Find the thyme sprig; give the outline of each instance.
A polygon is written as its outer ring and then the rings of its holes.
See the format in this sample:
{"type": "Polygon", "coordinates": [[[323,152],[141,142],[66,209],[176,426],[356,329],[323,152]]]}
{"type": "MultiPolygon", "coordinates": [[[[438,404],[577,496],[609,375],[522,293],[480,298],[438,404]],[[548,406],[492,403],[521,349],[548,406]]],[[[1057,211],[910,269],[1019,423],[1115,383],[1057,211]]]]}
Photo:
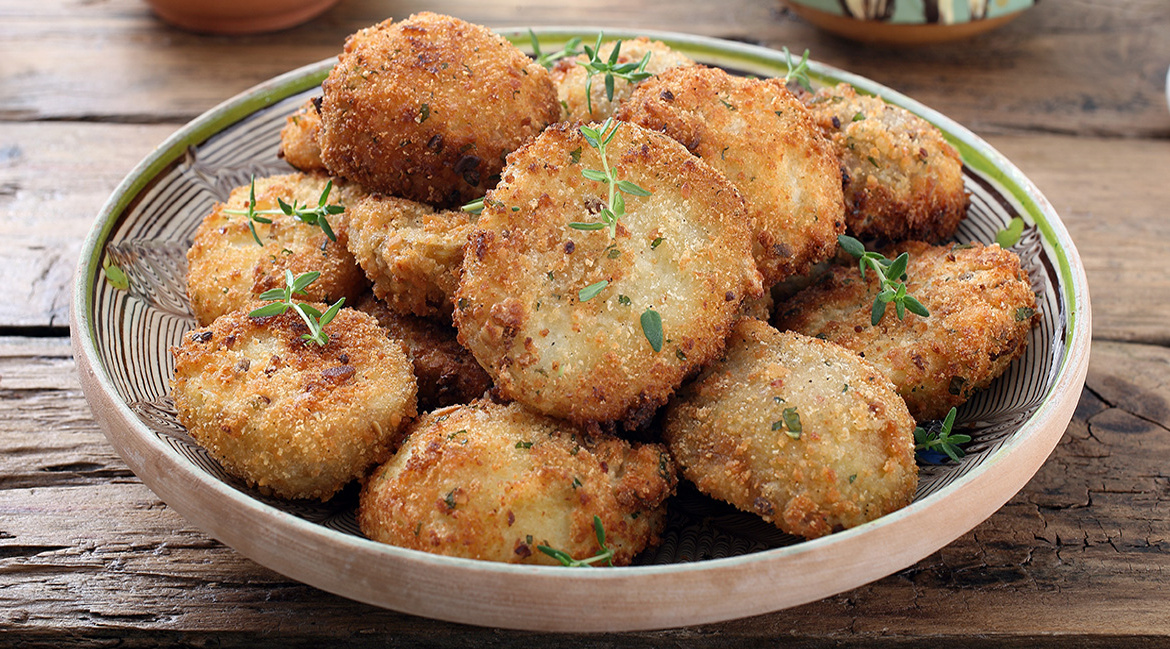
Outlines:
{"type": "Polygon", "coordinates": [[[865,280],[867,265],[878,275],[881,290],[875,298],[871,315],[871,325],[876,326],[880,321],[890,303],[894,304],[897,317],[902,320],[907,310],[922,317],[929,317],[929,311],[915,298],[907,293],[906,284],[906,271],[910,256],[904,252],[892,261],[880,253],[866,251],[863,244],[856,239],[845,235],[838,235],[838,242],[844,250],[859,260],[859,268],[861,276],[865,280]]]}
{"type": "Polygon", "coordinates": [[[535,61],[544,68],[549,69],[558,61],[565,58],[574,57],[582,53],[581,47],[582,39],[578,37],[575,37],[566,42],[562,49],[554,52],[547,53],[543,53],[540,46],[539,41],[532,29],[529,29],[529,33],[535,61]]]}
{"type": "Polygon", "coordinates": [[[579,230],[598,230],[607,229],[611,242],[616,236],[617,221],[625,214],[625,202],[622,193],[642,197],[650,196],[651,192],[627,180],[617,180],[615,172],[608,163],[607,146],[617,132],[622,122],[614,122],[613,118],[608,118],[601,127],[600,131],[586,126],[580,126],[579,130],[590,146],[600,153],[603,170],[587,169],[582,170],[582,175],[589,180],[605,183],[608,188],[607,205],[601,209],[599,216],[601,220],[593,222],[569,222],[569,227],[579,230]]]}
{"type": "Polygon", "coordinates": [[[280,209],[256,210],[255,177],[253,174],[251,180],[247,210],[223,210],[226,214],[246,216],[248,220],[248,226],[256,243],[263,246],[255,228],[255,223],[271,224],[272,220],[268,216],[281,214],[291,216],[308,225],[320,227],[332,242],[338,240],[328,221],[328,216],[342,213],[345,208],[339,204],[328,204],[328,198],[333,186],[331,180],[327,182],[316,206],[312,206],[308,203],[301,205],[294,199],[291,205],[287,203],[281,198],[276,198],[280,209]]]}
{"type": "Polygon", "coordinates": [[[794,65],[791,54],[786,46],[782,50],[785,56],[788,70],[784,78],[786,84],[790,81],[794,82],[807,92],[811,93],[813,91],[808,73],[809,73],[808,59],[810,52],[807,48],[798,64],[794,65]]]}
{"type": "Polygon", "coordinates": [[[275,302],[253,310],[248,315],[253,318],[260,318],[283,314],[290,308],[294,309],[309,328],[310,333],[300,336],[305,340],[324,347],[330,338],[323,330],[335,317],[345,302],[344,296],[322,313],[311,305],[293,302],[293,297],[298,295],[306,296],[304,289],[320,277],[320,273],[316,271],[305,273],[294,278],[290,270],[285,269],[285,287],[271,289],[258,296],[262,300],[275,302]]]}
{"type": "Polygon", "coordinates": [[[938,431],[929,431],[917,426],[914,431],[915,445],[915,450],[919,459],[925,462],[934,464],[936,458],[940,459],[943,453],[952,460],[959,461],[966,453],[960,445],[971,441],[971,437],[966,434],[952,432],[957,409],[952,407],[938,431]]]}
{"type": "Polygon", "coordinates": [[[600,53],[603,35],[599,33],[594,46],[583,45],[588,61],[578,61],[577,64],[585,68],[588,74],[586,85],[587,108],[590,115],[594,114],[591,99],[592,95],[591,90],[594,75],[603,74],[607,100],[612,102],[614,97],[615,79],[620,78],[632,84],[637,83],[654,75],[644,70],[653,52],[647,51],[639,62],[618,63],[622,41],[616,41],[608,59],[602,59],[600,53]]]}
{"type": "Polygon", "coordinates": [[[543,545],[538,545],[537,549],[560,562],[565,567],[585,567],[604,561],[610,566],[613,566],[614,551],[606,546],[605,541],[606,537],[604,528],[600,517],[595,515],[593,521],[595,533],[600,550],[593,556],[581,560],[574,559],[566,552],[543,545]]]}

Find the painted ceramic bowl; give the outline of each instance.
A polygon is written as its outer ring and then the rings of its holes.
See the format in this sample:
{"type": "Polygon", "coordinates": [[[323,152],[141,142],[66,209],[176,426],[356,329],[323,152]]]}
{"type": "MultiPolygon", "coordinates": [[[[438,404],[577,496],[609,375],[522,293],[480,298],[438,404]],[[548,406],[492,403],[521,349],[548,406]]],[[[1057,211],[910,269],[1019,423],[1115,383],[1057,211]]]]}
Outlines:
{"type": "Polygon", "coordinates": [[[927,44],[967,38],[998,27],[1015,18],[1035,4],[1037,0],[780,0],[798,15],[822,29],[852,40],[871,43],[905,45],[927,44]]]}
{"type": "MultiPolygon", "coordinates": [[[[326,503],[271,499],[228,475],[179,425],[168,391],[174,365],[168,348],[195,326],[185,293],[186,251],[195,228],[211,207],[252,176],[289,170],[276,154],[284,118],[316,92],[334,61],[328,60],[281,76],[227,101],[179,130],[131,172],[106,203],[85,243],[75,282],[72,309],[73,343],[84,390],[99,423],[131,469],[168,504],[199,527],[254,560],[292,578],[350,598],[409,613],[465,623],[536,630],[615,631],[690,625],[753,615],[816,600],[894,573],[929,555],[987,518],[1024,486],[1063,435],[1080,395],[1088,363],[1090,312],[1084,272],[1075,247],[1050,204],[1018,169],[971,132],[936,112],[870,80],[814,63],[811,76],[819,85],[843,81],[905,107],[937,125],[961,153],[972,206],[955,239],[990,242],[1017,215],[1027,224],[1014,250],[1022,257],[1044,315],[1025,354],[1005,374],[959,410],[959,427],[974,438],[961,462],[923,468],[916,498],[908,507],[859,527],[811,541],[785,535],[758,519],[684,488],[671,502],[662,544],[640,555],[632,567],[593,569],[509,565],[432,555],[364,539],[355,525],[353,488],[326,503]],[[129,279],[129,287],[113,287],[102,266],[115,263],[129,279]]],[[[784,75],[784,55],[771,49],[687,35],[645,32],[700,61],[742,74],[784,75]]],[[[592,40],[596,30],[538,29],[546,52],[576,35],[592,40]]],[[[517,29],[505,33],[523,47],[528,35],[517,29]]],[[[607,37],[626,38],[636,34],[606,29],[607,37]]]]}

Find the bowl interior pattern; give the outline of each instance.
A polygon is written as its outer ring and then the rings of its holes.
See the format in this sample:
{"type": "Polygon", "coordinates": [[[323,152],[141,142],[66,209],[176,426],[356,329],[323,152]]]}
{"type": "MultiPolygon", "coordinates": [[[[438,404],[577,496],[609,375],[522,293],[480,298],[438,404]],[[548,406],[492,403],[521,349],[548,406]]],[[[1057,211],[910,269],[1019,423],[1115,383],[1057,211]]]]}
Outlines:
{"type": "MultiPolygon", "coordinates": [[[[179,423],[168,393],[174,363],[169,351],[195,324],[185,294],[186,250],[201,219],[236,186],[247,184],[249,177],[288,172],[292,169],[276,156],[284,118],[320,90],[313,87],[328,72],[328,61],[291,73],[297,81],[250,92],[251,99],[267,105],[256,110],[226,111],[212,127],[214,135],[173,149],[173,156],[121,200],[125,208],[111,210],[106,232],[86,251],[92,271],[84,301],[97,362],[116,394],[136,414],[143,435],[151,435],[207,479],[226,482],[247,498],[316,524],[322,534],[360,535],[355,522],[356,490],[352,486],[327,503],[283,500],[267,497],[224,472],[218,463],[194,442],[179,423]],[[105,260],[120,267],[130,279],[129,290],[116,290],[98,269],[105,260]]],[[[1026,353],[1000,378],[960,409],[956,428],[973,436],[967,455],[958,463],[923,467],[916,502],[954,487],[1012,441],[1049,396],[1065,364],[1076,314],[1070,313],[1069,265],[1047,224],[1053,217],[1028,198],[1015,175],[996,165],[994,152],[969,132],[926,108],[872,82],[820,65],[814,67],[814,81],[822,85],[847,80],[864,92],[881,95],[935,122],[964,155],[964,179],[971,196],[970,212],[955,237],[955,242],[994,242],[998,231],[1020,216],[1027,226],[1016,246],[1037,296],[1043,320],[1033,332],[1026,353]]],[[[803,542],[745,514],[684,487],[673,501],[663,543],[638,558],[640,565],[702,561],[757,552],[803,542]]],[[[783,75],[786,69],[780,54],[760,48],[730,50],[711,43],[665,39],[697,60],[745,74],[783,75]]],[[[553,48],[567,37],[568,32],[541,36],[553,48]]],[[[528,37],[515,36],[519,45],[528,37]]]]}

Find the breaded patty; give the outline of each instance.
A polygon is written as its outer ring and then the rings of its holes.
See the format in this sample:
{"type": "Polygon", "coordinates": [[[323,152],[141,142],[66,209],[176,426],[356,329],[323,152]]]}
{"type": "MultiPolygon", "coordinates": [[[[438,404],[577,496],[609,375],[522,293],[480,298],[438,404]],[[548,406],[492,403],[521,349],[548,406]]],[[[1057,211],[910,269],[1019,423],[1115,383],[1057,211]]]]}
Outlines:
{"type": "Polygon", "coordinates": [[[965,190],[960,156],[932,124],[900,107],[888,104],[878,97],[858,95],[852,86],[843,83],[834,88],[824,88],[805,100],[819,128],[834,144],[843,171],[847,227],[854,236],[867,240],[899,241],[913,239],[938,243],[950,238],[965,215],[969,200],[965,190]]]}
{"type": "Polygon", "coordinates": [[[861,279],[856,265],[834,267],[814,285],[777,307],[777,326],[833,341],[858,353],[891,379],[917,421],[938,419],[996,378],[1026,349],[1030,330],[1039,319],[1035,295],[1016,255],[994,244],[986,247],[980,244],[932,246],[922,242],[906,242],[884,252],[891,259],[904,251],[909,253],[907,292],[921,302],[931,314],[924,318],[908,312],[899,321],[891,304],[877,326],[871,326],[871,310],[879,285],[873,273],[867,273],[868,282],[861,279]]]}
{"type": "Polygon", "coordinates": [[[656,539],[665,522],[665,501],[676,485],[675,469],[665,449],[658,444],[635,445],[611,436],[591,436],[565,422],[533,413],[519,404],[501,405],[484,400],[423,415],[410,429],[408,438],[396,455],[366,479],[357,516],[361,531],[372,540],[439,554],[502,562],[557,565],[556,561],[537,549],[538,544],[564,551],[577,560],[593,556],[599,551],[593,520],[596,515],[604,525],[606,545],[614,551],[613,564],[625,565],[656,539]]]}
{"type": "MultiPolygon", "coordinates": [[[[615,77],[612,103],[607,97],[604,74],[592,74],[591,93],[586,92],[590,74],[579,62],[588,62],[588,57],[583,54],[573,58],[560,60],[550,71],[562,110],[563,119],[576,122],[602,121],[613,115],[615,107],[628,98],[637,84],[615,77]]],[[[643,71],[655,76],[669,68],[696,65],[693,60],[679,52],[673,50],[660,41],[652,41],[643,35],[634,39],[621,41],[617,64],[639,63],[648,51],[651,55],[643,71]]],[[[607,63],[618,41],[603,43],[598,56],[607,63]]]]}
{"type": "Polygon", "coordinates": [[[323,160],[331,171],[375,191],[436,204],[455,205],[480,196],[495,183],[507,154],[560,118],[560,109],[549,73],[505,39],[482,26],[424,11],[395,24],[388,20],[350,35],[335,67],[323,84],[321,148],[323,160]]]}
{"type": "Polygon", "coordinates": [[[224,314],[209,326],[186,334],[181,345],[172,349],[176,361],[172,393],[178,417],[194,439],[213,455],[227,471],[265,492],[286,498],[327,499],[374,464],[387,459],[416,410],[416,387],[410,364],[399,343],[389,340],[371,316],[344,308],[323,330],[330,338],[324,347],[300,339],[309,330],[294,311],[266,318],[250,318],[244,310],[224,314]]]}
{"type": "Polygon", "coordinates": [[[841,346],[789,332],[782,333],[759,321],[745,318],[735,326],[725,357],[705,370],[700,378],[683,389],[668,410],[663,434],[685,477],[705,493],[756,514],[786,532],[812,538],[865,523],[911,503],[917,484],[912,418],[890,382],[874,367],[841,346]]]}
{"type": "Polygon", "coordinates": [[[464,249],[472,228],[470,215],[460,211],[437,211],[427,205],[404,199],[373,195],[352,205],[349,211],[349,248],[373,284],[374,293],[396,311],[423,316],[448,315],[452,309],[452,296],[457,285],[464,249]]]}
{"type": "Polygon", "coordinates": [[[500,185],[488,195],[467,249],[454,313],[460,339],[492,376],[502,397],[522,402],[540,412],[582,423],[625,419],[628,426],[638,425],[664,403],[684,377],[718,354],[745,295],[761,295],[760,278],[752,260],[746,214],[741,197],[724,177],[670,139],[630,124],[621,124],[608,147],[608,163],[616,177],[652,192],[650,196],[628,196],[612,242],[608,230],[584,231],[568,224],[597,222],[608,199],[606,184],[582,177],[583,169],[602,170],[602,158],[574,126],[562,123],[511,155],[500,185]],[[661,321],[660,352],[653,348],[655,318],[661,321]]]}
{"type": "Polygon", "coordinates": [[[356,308],[375,317],[391,338],[401,341],[407,356],[411,359],[418,384],[419,410],[424,412],[443,406],[467,403],[483,395],[491,386],[491,379],[476,361],[471,353],[456,341],[457,332],[448,322],[397,313],[369,293],[357,303],[356,308]]]}
{"type": "Polygon", "coordinates": [[[693,66],[672,69],[642,83],[616,113],[620,118],[666,134],[727,176],[746,198],[754,231],[753,253],[767,286],[807,271],[808,267],[834,253],[837,235],[845,230],[840,168],[828,142],[816,130],[807,109],[789,93],[781,80],[737,78],[717,69],[693,66]]]}
{"type": "MultiPolygon", "coordinates": [[[[321,277],[308,287],[306,300],[332,303],[342,297],[353,299],[365,291],[367,284],[364,274],[347,247],[347,212],[327,217],[338,240],[332,242],[319,226],[311,226],[285,214],[266,215],[272,224],[253,223],[262,246],[254,239],[246,216],[230,214],[226,210],[246,210],[249,199],[249,185],[233,189],[226,204],[217,204],[196,231],[193,244],[188,251],[188,294],[192,311],[199,323],[205,326],[224,313],[241,308],[269,289],[283,287],[285,269],[296,275],[319,270],[321,277]]],[[[256,210],[279,209],[278,199],[316,206],[329,177],[294,173],[255,179],[256,210]]],[[[350,206],[364,194],[357,186],[334,183],[328,203],[350,206]]]]}
{"type": "Polygon", "coordinates": [[[319,109],[321,99],[317,97],[309,100],[293,114],[287,117],[285,126],[280,130],[281,146],[278,155],[295,168],[305,172],[325,172],[326,168],[322,160],[319,139],[322,124],[319,109]]]}

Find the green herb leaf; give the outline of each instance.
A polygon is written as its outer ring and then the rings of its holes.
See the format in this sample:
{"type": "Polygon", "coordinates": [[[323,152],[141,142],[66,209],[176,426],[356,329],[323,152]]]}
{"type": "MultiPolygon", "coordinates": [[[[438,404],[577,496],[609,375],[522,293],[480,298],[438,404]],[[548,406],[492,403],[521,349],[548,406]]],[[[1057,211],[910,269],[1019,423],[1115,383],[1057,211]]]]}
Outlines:
{"type": "Polygon", "coordinates": [[[598,295],[601,291],[609,285],[609,280],[602,280],[579,290],[579,300],[583,302],[587,301],[598,295]]]}
{"type": "Polygon", "coordinates": [[[1014,217],[1009,224],[1007,228],[998,232],[996,236],[996,242],[1003,248],[1009,248],[1016,245],[1021,238],[1025,223],[1020,217],[1014,217]]]}
{"type": "Polygon", "coordinates": [[[918,427],[914,430],[915,448],[919,460],[928,463],[933,463],[931,452],[944,454],[954,461],[958,461],[965,455],[965,451],[960,445],[968,443],[972,440],[969,435],[952,433],[957,410],[952,406],[938,431],[931,431],[918,427]]]}
{"type": "Polygon", "coordinates": [[[250,311],[249,316],[255,318],[267,317],[282,314],[291,308],[298,314],[309,329],[310,333],[301,335],[302,339],[322,346],[326,345],[330,337],[322,329],[333,320],[345,302],[345,298],[341,298],[323,314],[309,304],[292,302],[293,295],[304,294],[303,290],[320,276],[319,272],[314,271],[306,273],[294,278],[291,272],[285,269],[285,287],[267,290],[259,296],[261,300],[275,302],[250,311]]]}
{"type": "Polygon", "coordinates": [[[290,307],[284,303],[275,303],[262,306],[248,313],[249,317],[254,318],[261,318],[282,314],[290,307]]]}
{"type": "Polygon", "coordinates": [[[651,76],[645,69],[652,52],[646,52],[640,62],[620,64],[616,63],[620,57],[621,41],[615,43],[608,59],[604,60],[600,58],[600,52],[603,34],[599,34],[594,46],[584,46],[584,52],[587,57],[587,61],[577,61],[577,64],[585,68],[587,72],[586,89],[587,109],[591,117],[593,113],[592,101],[592,84],[594,76],[598,74],[604,75],[604,83],[608,101],[613,101],[616,78],[620,78],[630,83],[637,83],[651,76]]]}
{"type": "Polygon", "coordinates": [[[538,545],[537,549],[543,553],[555,559],[566,567],[586,567],[604,561],[610,566],[613,566],[614,551],[606,546],[606,535],[603,525],[599,516],[595,515],[593,523],[595,534],[599,548],[598,552],[593,556],[579,560],[575,560],[566,552],[543,545],[538,545]]]}
{"type": "Polygon", "coordinates": [[[291,216],[305,224],[320,227],[331,241],[336,241],[336,237],[325,216],[339,214],[344,211],[344,206],[338,204],[328,205],[328,198],[333,185],[331,180],[327,182],[320,196],[317,206],[301,205],[294,199],[292,204],[286,203],[282,197],[277,198],[279,209],[256,210],[255,177],[251,177],[247,210],[222,210],[225,214],[246,216],[248,220],[248,227],[257,244],[263,246],[254,223],[271,224],[272,220],[266,217],[270,215],[282,215],[291,216]]]}
{"type": "Polygon", "coordinates": [[[838,241],[842,248],[852,256],[859,259],[859,269],[861,277],[865,280],[867,266],[879,276],[879,291],[875,297],[871,312],[871,325],[876,326],[884,315],[887,305],[893,302],[898,319],[903,319],[907,310],[922,317],[929,317],[929,312],[917,299],[908,294],[905,282],[909,258],[908,253],[903,252],[895,260],[891,261],[879,253],[866,251],[862,243],[851,237],[840,235],[838,241]]]}
{"type": "Polygon", "coordinates": [[[656,353],[661,351],[663,344],[664,338],[661,318],[657,311],[649,308],[640,316],[640,322],[644,335],[653,349],[656,353]]]}
{"type": "Polygon", "coordinates": [[[112,263],[108,257],[103,261],[103,270],[105,273],[107,282],[115,289],[125,291],[129,290],[129,278],[120,267],[112,263]]]}
{"type": "Polygon", "coordinates": [[[787,47],[782,48],[785,57],[788,70],[784,78],[785,83],[792,81],[796,83],[807,92],[812,92],[811,82],[808,75],[809,71],[808,60],[810,51],[806,48],[799,63],[794,65],[792,60],[792,56],[787,47]]]}

